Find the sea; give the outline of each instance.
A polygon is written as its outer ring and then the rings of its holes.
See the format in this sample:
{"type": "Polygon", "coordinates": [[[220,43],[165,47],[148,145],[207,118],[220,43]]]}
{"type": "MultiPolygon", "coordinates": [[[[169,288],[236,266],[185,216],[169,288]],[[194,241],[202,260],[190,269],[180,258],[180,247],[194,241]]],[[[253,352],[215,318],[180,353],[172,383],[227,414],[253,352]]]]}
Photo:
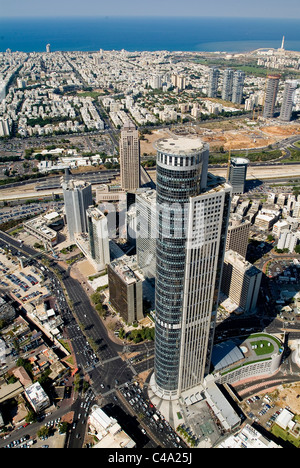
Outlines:
{"type": "Polygon", "coordinates": [[[85,18],[0,18],[0,52],[5,52],[9,47],[12,51],[33,52],[45,52],[48,42],[51,46],[51,51],[96,51],[100,49],[107,50],[147,51],[166,50],[171,52],[178,51],[212,52],[219,51],[231,53],[251,51],[260,48],[281,48],[282,39],[285,35],[285,50],[300,51],[300,19],[219,18],[205,17],[182,18],[176,17],[99,17],[85,18]]]}

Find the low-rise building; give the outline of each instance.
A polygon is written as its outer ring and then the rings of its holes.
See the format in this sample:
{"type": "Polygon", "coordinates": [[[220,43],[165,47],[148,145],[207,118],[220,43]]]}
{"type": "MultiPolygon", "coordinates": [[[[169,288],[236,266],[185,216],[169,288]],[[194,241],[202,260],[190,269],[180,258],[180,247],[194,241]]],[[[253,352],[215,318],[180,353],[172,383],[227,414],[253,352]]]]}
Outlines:
{"type": "Polygon", "coordinates": [[[280,215],[280,211],[270,210],[268,210],[264,209],[266,210],[261,210],[256,217],[255,222],[255,224],[259,229],[264,230],[270,230],[274,224],[278,221],[280,215]]]}
{"type": "Polygon", "coordinates": [[[25,390],[25,395],[28,401],[36,413],[38,413],[50,406],[50,399],[41,386],[37,381],[36,383],[26,389],[25,390]]]}
{"type": "MultiPolygon", "coordinates": [[[[38,217],[27,221],[23,225],[24,230],[35,237],[42,242],[46,246],[51,248],[57,245],[58,239],[58,233],[48,226],[53,222],[53,217],[48,218],[42,215],[38,217]]],[[[57,212],[55,218],[57,220],[57,212]]]]}
{"type": "Polygon", "coordinates": [[[109,449],[130,448],[134,448],[136,444],[122,429],[117,420],[107,415],[101,408],[97,406],[93,406],[89,419],[90,432],[94,434],[99,441],[93,448],[105,448],[109,449]]]}
{"type": "Polygon", "coordinates": [[[212,356],[213,374],[217,383],[223,384],[227,383],[232,384],[250,378],[273,375],[279,370],[282,360],[284,346],[278,338],[272,335],[263,333],[257,333],[251,335],[242,342],[232,339],[215,345],[213,349],[212,356]]]}
{"type": "Polygon", "coordinates": [[[220,443],[216,448],[282,448],[281,446],[272,441],[268,439],[257,430],[248,424],[241,429],[238,433],[231,435],[220,443]]]}

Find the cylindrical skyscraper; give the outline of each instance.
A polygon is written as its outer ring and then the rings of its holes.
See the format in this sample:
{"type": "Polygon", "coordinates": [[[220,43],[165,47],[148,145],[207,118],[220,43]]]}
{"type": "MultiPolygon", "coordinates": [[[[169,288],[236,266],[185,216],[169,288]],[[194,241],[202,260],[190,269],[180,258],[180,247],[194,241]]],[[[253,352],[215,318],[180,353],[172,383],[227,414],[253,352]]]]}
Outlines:
{"type": "Polygon", "coordinates": [[[156,310],[154,374],[151,385],[154,392],[163,398],[176,399],[182,390],[192,387],[201,382],[207,362],[207,352],[209,347],[211,324],[211,314],[215,297],[216,271],[221,249],[219,247],[223,221],[224,194],[221,188],[216,191],[216,183],[211,192],[208,188],[208,161],[209,153],[208,146],[198,139],[179,137],[173,139],[161,140],[156,143],[157,155],[157,206],[156,275],[156,310]],[[212,253],[206,241],[214,243],[212,253]],[[191,342],[190,333],[193,327],[195,334],[191,342]],[[212,229],[214,233],[207,233],[212,229]]]}
{"type": "Polygon", "coordinates": [[[206,184],[208,157],[208,149],[201,141],[184,138],[161,140],[156,144],[157,154],[157,197],[158,221],[156,280],[156,332],[155,376],[157,385],[163,389],[171,392],[177,390],[178,384],[181,323],[185,263],[186,223],[187,214],[186,209],[190,197],[199,194],[201,189],[201,181],[205,188],[206,184]]]}
{"type": "Polygon", "coordinates": [[[229,172],[228,182],[232,185],[233,189],[232,194],[243,194],[245,191],[245,185],[248,165],[250,161],[246,158],[231,158],[229,172]]]}

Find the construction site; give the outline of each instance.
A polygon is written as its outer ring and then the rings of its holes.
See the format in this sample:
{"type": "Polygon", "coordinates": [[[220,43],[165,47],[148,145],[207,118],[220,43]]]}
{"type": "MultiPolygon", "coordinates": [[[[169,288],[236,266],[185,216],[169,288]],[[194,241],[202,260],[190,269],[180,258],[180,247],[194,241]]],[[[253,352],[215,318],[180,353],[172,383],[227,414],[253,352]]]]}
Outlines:
{"type": "Polygon", "coordinates": [[[185,135],[198,136],[205,142],[209,143],[210,151],[236,151],[266,148],[290,137],[299,135],[300,140],[300,123],[276,124],[272,121],[271,125],[266,125],[265,121],[244,119],[234,119],[227,121],[214,121],[201,124],[197,124],[182,126],[175,126],[169,130],[167,129],[154,130],[149,134],[145,135],[143,140],[141,140],[141,155],[156,155],[153,144],[159,139],[177,135],[185,135]]]}

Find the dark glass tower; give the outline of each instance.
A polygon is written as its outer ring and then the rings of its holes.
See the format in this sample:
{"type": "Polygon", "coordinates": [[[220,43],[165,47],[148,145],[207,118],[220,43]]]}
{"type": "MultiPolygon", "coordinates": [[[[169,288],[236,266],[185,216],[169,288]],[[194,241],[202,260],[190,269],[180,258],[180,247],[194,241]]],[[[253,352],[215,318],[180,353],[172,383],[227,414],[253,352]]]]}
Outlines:
{"type": "Polygon", "coordinates": [[[177,393],[179,373],[181,328],[186,255],[185,249],[189,198],[198,195],[206,186],[209,149],[200,139],[176,138],[178,139],[161,140],[156,144],[157,154],[157,222],[158,228],[156,254],[156,299],[155,358],[155,378],[157,386],[170,394],[177,393]]]}

